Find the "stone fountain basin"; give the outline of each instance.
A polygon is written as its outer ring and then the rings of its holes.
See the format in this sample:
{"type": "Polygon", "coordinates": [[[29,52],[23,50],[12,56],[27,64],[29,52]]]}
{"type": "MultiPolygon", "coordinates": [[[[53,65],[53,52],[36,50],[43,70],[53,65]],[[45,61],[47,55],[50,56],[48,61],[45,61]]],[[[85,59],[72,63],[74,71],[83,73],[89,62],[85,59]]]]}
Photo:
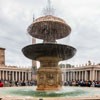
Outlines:
{"type": "Polygon", "coordinates": [[[22,51],[25,56],[30,59],[34,60],[38,60],[38,58],[43,57],[54,57],[60,59],[60,62],[62,60],[66,60],[71,58],[75,55],[76,51],[76,49],[74,47],[66,45],[60,44],[46,43],[42,43],[38,44],[35,44],[29,45],[23,48],[22,51]]]}
{"type": "Polygon", "coordinates": [[[48,16],[44,16],[37,19],[28,27],[28,33],[33,37],[41,39],[45,39],[47,37],[51,38],[49,37],[52,36],[52,38],[56,39],[60,39],[65,37],[69,35],[71,31],[71,30],[70,26],[66,23],[65,22],[65,21],[60,18],[50,15],[46,15],[48,16]]]}
{"type": "MultiPolygon", "coordinates": [[[[100,89],[99,88],[95,88],[91,87],[92,88],[88,87],[90,88],[86,87],[62,87],[62,89],[58,91],[38,91],[34,90],[37,88],[35,86],[32,86],[28,87],[6,87],[0,88],[0,97],[8,96],[9,97],[18,97],[22,96],[23,98],[28,97],[37,97],[39,98],[44,97],[42,98],[46,97],[50,97],[50,100],[54,100],[58,100],[59,96],[60,97],[63,97],[59,99],[60,100],[64,100],[63,99],[64,97],[66,99],[64,99],[65,100],[68,98],[78,98],[91,97],[92,99],[81,99],[84,100],[100,100],[100,93],[100,89]],[[99,98],[99,99],[93,99],[93,97],[97,98],[98,96],[99,98]],[[55,99],[54,98],[54,97],[58,97],[55,99]]],[[[15,98],[11,99],[10,100],[17,100],[17,99],[13,99],[15,98]]],[[[80,99],[74,99],[76,100],[82,100],[80,99]]],[[[28,99],[26,100],[31,100],[32,99],[28,99]]],[[[74,100],[72,99],[68,99],[69,100],[74,100]]],[[[45,100],[49,100],[47,99],[49,98],[45,99],[45,100]]],[[[18,100],[22,100],[23,99],[19,99],[18,100]]],[[[10,99],[6,99],[7,100],[9,100],[10,99]]],[[[33,98],[32,100],[34,100],[33,98]]],[[[27,99],[24,99],[25,100],[27,99]]]]}

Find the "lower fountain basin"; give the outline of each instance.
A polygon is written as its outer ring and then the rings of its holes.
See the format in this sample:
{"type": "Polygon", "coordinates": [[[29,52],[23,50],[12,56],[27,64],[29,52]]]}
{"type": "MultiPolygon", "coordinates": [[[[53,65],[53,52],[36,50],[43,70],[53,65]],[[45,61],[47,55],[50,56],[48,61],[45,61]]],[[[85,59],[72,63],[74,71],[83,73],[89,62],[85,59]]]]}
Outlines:
{"type": "Polygon", "coordinates": [[[2,88],[0,88],[0,97],[1,95],[4,96],[9,96],[7,95],[12,96],[17,96],[21,97],[19,96],[34,97],[62,97],[71,98],[69,97],[73,98],[82,97],[82,98],[84,97],[99,96],[100,94],[100,90],[99,88],[95,88],[91,87],[90,88],[84,87],[64,87],[59,91],[45,91],[41,92],[43,91],[38,91],[34,90],[37,88],[35,86],[32,86],[28,87],[10,87],[6,88],[8,87],[2,88]]]}

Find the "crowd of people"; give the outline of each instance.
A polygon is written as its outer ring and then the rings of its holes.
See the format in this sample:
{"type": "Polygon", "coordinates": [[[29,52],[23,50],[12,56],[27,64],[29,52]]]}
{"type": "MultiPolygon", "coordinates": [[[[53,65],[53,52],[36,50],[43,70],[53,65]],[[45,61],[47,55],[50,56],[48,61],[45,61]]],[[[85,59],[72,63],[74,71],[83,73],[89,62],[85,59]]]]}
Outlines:
{"type": "Polygon", "coordinates": [[[31,86],[36,85],[36,81],[12,81],[4,80],[0,80],[0,87],[6,87],[19,86],[31,86]]]}
{"type": "MultiPolygon", "coordinates": [[[[78,80],[76,81],[69,81],[63,82],[63,85],[66,86],[76,86],[89,87],[100,87],[100,81],[94,81],[96,80],[92,81],[89,80],[87,81],[79,80],[81,81],[78,80]]],[[[10,81],[4,80],[0,80],[0,87],[6,87],[19,86],[32,86],[37,85],[37,82],[35,81],[10,81]]]]}
{"type": "Polygon", "coordinates": [[[92,81],[88,80],[87,81],[81,80],[80,81],[78,80],[76,81],[68,81],[64,82],[64,86],[77,86],[90,87],[100,87],[100,81],[94,81],[96,80],[92,81]]]}

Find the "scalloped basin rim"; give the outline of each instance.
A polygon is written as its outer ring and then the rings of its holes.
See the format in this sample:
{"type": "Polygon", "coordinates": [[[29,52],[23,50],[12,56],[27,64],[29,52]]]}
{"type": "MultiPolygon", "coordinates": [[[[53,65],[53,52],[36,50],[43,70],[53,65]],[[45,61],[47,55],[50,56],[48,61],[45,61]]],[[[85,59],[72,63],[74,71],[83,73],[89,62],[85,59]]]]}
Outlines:
{"type": "MultiPolygon", "coordinates": [[[[8,95],[13,97],[18,96],[16,97],[21,96],[28,97],[26,96],[30,97],[28,96],[33,97],[63,97],[67,99],[69,97],[74,98],[79,97],[83,97],[81,98],[86,97],[90,97],[91,95],[91,98],[93,98],[94,95],[94,97],[98,96],[96,97],[100,96],[100,90],[99,88],[87,87],[63,87],[61,90],[57,91],[50,91],[52,92],[48,91],[47,92],[45,91],[41,92],[43,91],[38,91],[34,90],[37,88],[34,86],[30,86],[32,87],[12,87],[0,88],[0,96],[6,96],[8,95]]],[[[93,99],[91,99],[91,100],[95,100],[93,99]]]]}
{"type": "Polygon", "coordinates": [[[29,45],[23,48],[22,51],[25,56],[30,59],[34,60],[38,60],[38,58],[43,57],[57,57],[59,60],[59,58],[63,60],[66,60],[71,58],[75,55],[76,51],[77,50],[73,47],[68,45],[59,44],[47,43],[38,43],[40,44],[35,44],[29,45]]]}
{"type": "Polygon", "coordinates": [[[71,29],[69,25],[59,22],[53,21],[41,21],[39,22],[33,23],[29,26],[27,30],[29,34],[33,37],[41,39],[45,39],[45,35],[50,36],[52,35],[54,37],[51,37],[56,39],[54,40],[59,39],[66,37],[71,33],[71,29]],[[48,34],[45,33],[44,30],[47,24],[48,28],[48,30],[51,30],[51,32],[48,32],[48,34]]]}

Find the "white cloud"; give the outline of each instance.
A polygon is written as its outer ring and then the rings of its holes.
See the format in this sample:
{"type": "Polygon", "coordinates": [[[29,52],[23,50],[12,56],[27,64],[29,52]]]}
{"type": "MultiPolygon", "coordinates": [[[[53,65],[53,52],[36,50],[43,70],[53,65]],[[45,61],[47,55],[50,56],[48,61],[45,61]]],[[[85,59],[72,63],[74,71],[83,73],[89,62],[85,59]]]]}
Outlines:
{"type": "MultiPolygon", "coordinates": [[[[52,4],[56,10],[56,15],[62,18],[71,26],[72,30],[70,37],[63,39],[57,42],[67,44],[74,46],[76,49],[77,47],[77,52],[75,56],[71,59],[65,62],[75,64],[84,63],[88,60],[98,63],[100,62],[100,53],[99,55],[100,46],[99,41],[100,43],[100,27],[99,29],[100,23],[100,0],[74,0],[76,1],[70,0],[51,0],[52,2],[52,4]]],[[[22,48],[27,45],[31,44],[31,36],[27,35],[27,28],[32,22],[32,17],[34,13],[35,17],[36,18],[42,15],[42,9],[46,6],[47,0],[41,0],[43,1],[37,0],[0,0],[0,43],[0,47],[5,47],[6,49],[6,62],[7,64],[18,65],[31,65],[31,61],[25,57],[24,56],[21,51],[22,48]],[[13,58],[14,56],[14,60],[13,58]]]]}

